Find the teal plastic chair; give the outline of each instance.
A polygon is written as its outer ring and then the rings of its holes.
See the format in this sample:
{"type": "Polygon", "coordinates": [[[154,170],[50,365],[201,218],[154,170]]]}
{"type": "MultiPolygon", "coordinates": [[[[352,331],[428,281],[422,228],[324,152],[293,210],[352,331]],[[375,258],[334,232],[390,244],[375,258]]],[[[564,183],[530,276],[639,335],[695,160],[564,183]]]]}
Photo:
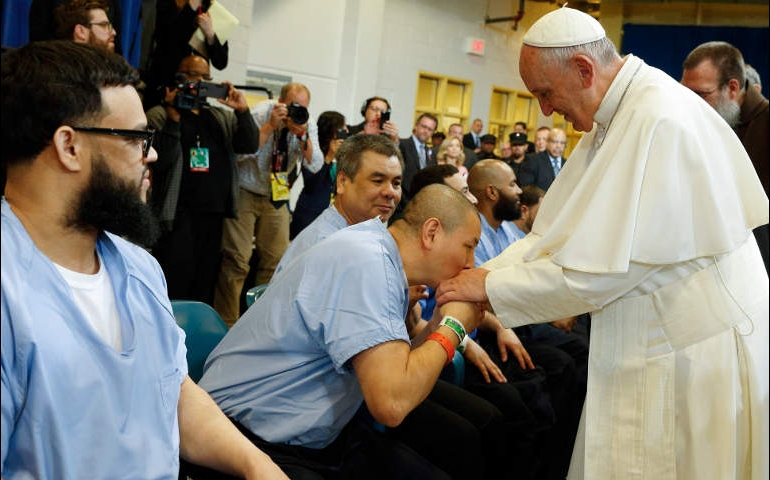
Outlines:
{"type": "Polygon", "coordinates": [[[452,362],[445,367],[439,377],[444,380],[452,383],[463,388],[464,384],[465,367],[464,358],[460,352],[455,350],[452,362]]]}
{"type": "Polygon", "coordinates": [[[260,297],[267,287],[268,287],[269,283],[264,283],[266,284],[261,284],[251,288],[247,290],[245,299],[246,301],[247,308],[254,304],[256,300],[260,297]]]}
{"type": "Polygon", "coordinates": [[[201,378],[205,361],[210,353],[227,333],[228,328],[217,312],[210,306],[202,302],[182,300],[173,300],[171,304],[177,324],[184,330],[186,335],[185,342],[187,353],[188,373],[192,380],[197,383],[201,378]]]}

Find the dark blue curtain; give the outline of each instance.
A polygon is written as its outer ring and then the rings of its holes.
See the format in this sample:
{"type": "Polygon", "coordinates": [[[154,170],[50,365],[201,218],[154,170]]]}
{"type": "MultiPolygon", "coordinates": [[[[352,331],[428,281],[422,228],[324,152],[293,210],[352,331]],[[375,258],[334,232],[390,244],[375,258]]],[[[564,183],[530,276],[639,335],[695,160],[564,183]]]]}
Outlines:
{"type": "MultiPolygon", "coordinates": [[[[117,26],[121,53],[133,66],[138,67],[140,62],[142,29],[141,12],[142,0],[119,0],[120,10],[120,20],[117,26]]],[[[30,39],[29,24],[29,17],[32,0],[2,0],[1,22],[2,30],[0,34],[2,46],[7,47],[18,47],[27,43],[30,39]]],[[[60,2],[51,1],[52,8],[60,2]]]]}
{"type": "Polygon", "coordinates": [[[2,0],[1,22],[2,30],[0,33],[2,46],[7,47],[18,47],[25,44],[29,41],[29,28],[28,19],[32,0],[2,0]]]}
{"type": "Polygon", "coordinates": [[[641,58],[647,63],[664,71],[677,80],[681,79],[683,62],[690,51],[702,43],[716,40],[725,41],[735,46],[742,52],[745,62],[752,65],[760,75],[763,95],[768,98],[768,88],[770,83],[769,52],[770,45],[769,37],[770,29],[764,28],[663,25],[641,25],[628,23],[623,25],[623,34],[621,50],[624,54],[631,53],[641,58]]]}

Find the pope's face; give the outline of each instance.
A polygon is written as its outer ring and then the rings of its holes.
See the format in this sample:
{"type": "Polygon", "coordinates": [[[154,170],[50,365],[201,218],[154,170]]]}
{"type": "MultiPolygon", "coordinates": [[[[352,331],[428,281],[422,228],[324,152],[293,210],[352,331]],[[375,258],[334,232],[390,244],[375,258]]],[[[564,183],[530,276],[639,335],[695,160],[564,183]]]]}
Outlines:
{"type": "Polygon", "coordinates": [[[577,66],[572,64],[565,68],[554,62],[544,62],[541,57],[541,49],[526,45],[522,47],[519,64],[521,76],[528,90],[536,97],[545,116],[549,116],[554,112],[561,114],[578,131],[590,131],[593,127],[593,119],[594,111],[583,107],[581,103],[585,89],[577,66]]]}

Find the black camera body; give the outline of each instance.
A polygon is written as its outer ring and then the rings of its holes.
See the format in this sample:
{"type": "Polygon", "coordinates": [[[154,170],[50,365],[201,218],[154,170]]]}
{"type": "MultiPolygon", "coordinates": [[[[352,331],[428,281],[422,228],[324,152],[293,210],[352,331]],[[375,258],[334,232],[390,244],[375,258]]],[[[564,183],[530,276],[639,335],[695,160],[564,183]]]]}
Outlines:
{"type": "Polygon", "coordinates": [[[172,103],[175,108],[181,110],[192,110],[200,108],[201,104],[205,102],[205,97],[223,98],[227,98],[229,90],[227,85],[201,81],[197,82],[181,81],[176,86],[177,92],[172,103]]]}
{"type": "Polygon", "coordinates": [[[309,113],[307,109],[301,105],[296,102],[293,102],[287,105],[287,115],[295,124],[299,125],[303,125],[307,123],[309,119],[309,113]]]}

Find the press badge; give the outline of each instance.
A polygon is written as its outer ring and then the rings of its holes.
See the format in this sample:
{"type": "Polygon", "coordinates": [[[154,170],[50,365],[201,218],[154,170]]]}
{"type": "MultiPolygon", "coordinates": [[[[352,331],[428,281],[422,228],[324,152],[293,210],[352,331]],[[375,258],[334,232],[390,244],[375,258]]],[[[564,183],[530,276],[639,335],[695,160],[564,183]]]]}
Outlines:
{"type": "Polygon", "coordinates": [[[288,182],[287,172],[271,172],[271,179],[272,201],[288,201],[290,198],[290,190],[288,182]]]}
{"type": "Polygon", "coordinates": [[[190,171],[197,172],[208,172],[210,164],[209,163],[209,148],[202,148],[190,148],[190,171]]]}

